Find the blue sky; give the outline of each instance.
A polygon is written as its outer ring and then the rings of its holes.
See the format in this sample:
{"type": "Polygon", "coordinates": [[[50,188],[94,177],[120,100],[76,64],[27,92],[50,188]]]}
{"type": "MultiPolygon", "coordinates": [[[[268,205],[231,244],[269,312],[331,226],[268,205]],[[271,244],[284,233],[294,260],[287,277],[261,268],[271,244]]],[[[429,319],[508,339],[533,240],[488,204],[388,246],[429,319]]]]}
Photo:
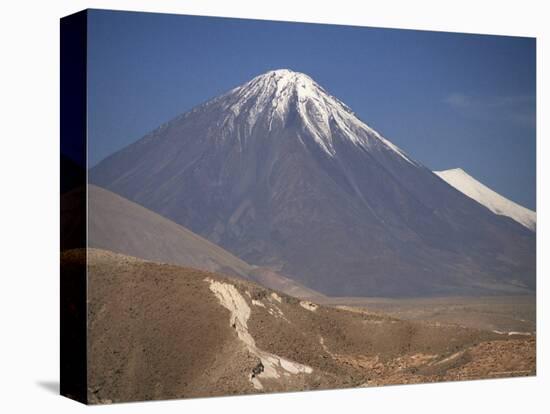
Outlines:
{"type": "Polygon", "coordinates": [[[473,176],[505,196],[535,210],[536,198],[536,134],[535,123],[536,101],[536,39],[526,38],[294,23],[93,10],[90,14],[89,27],[88,109],[89,162],[91,166],[112,153],[135,141],[164,122],[268,70],[286,68],[308,74],[331,93],[349,105],[360,118],[413,157],[431,169],[463,168],[473,176]]]}

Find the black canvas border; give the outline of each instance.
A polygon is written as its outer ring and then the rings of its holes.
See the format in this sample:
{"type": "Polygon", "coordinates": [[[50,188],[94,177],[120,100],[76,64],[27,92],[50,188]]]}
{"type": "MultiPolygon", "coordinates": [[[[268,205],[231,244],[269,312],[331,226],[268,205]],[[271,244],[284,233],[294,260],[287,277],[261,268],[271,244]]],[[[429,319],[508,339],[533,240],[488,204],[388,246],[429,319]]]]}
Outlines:
{"type": "Polygon", "coordinates": [[[67,266],[61,260],[60,279],[60,394],[86,404],[88,400],[87,395],[87,259],[86,247],[87,243],[86,209],[87,155],[87,41],[88,11],[85,10],[60,19],[60,194],[61,198],[60,207],[61,239],[60,254],[69,249],[79,248],[85,259],[67,266]],[[67,197],[62,196],[71,193],[71,206],[67,209],[67,197]],[[62,224],[68,221],[73,224],[70,229],[62,224]]]}

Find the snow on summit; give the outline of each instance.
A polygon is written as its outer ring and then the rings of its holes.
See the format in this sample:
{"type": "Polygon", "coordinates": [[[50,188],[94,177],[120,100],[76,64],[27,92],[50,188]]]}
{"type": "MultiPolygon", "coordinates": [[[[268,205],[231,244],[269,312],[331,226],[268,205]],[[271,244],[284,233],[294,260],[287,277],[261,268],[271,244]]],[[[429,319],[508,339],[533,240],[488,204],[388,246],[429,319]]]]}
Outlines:
{"type": "Polygon", "coordinates": [[[229,133],[236,123],[236,119],[244,116],[246,120],[247,132],[251,133],[256,124],[265,121],[268,131],[278,127],[284,127],[289,116],[293,111],[297,112],[306,130],[310,133],[317,144],[331,157],[336,154],[334,136],[339,135],[345,137],[356,146],[367,150],[373,146],[381,146],[395,153],[410,164],[417,165],[404,152],[356,117],[350,108],[327,91],[306,74],[286,69],[280,69],[267,72],[232,90],[214,101],[223,104],[223,109],[229,112],[224,124],[229,133]]]}
{"type": "Polygon", "coordinates": [[[509,217],[531,230],[536,231],[536,213],[502,196],[478,181],[460,168],[456,168],[442,171],[433,171],[449,184],[464,194],[478,202],[496,214],[509,217]]]}

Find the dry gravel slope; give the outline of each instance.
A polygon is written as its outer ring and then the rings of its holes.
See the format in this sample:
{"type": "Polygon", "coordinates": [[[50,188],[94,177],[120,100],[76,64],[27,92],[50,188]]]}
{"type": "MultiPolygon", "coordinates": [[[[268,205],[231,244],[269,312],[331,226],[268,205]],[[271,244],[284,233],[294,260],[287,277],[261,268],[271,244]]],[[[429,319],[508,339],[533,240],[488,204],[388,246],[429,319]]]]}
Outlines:
{"type": "MultiPolygon", "coordinates": [[[[458,379],[465,369],[471,378],[504,375],[525,375],[534,373],[534,339],[511,337],[470,329],[396,320],[388,317],[316,305],[259,286],[249,281],[188,268],[150,262],[102,250],[90,249],[88,257],[89,326],[88,345],[89,370],[88,379],[89,402],[97,403],[317,389],[458,379]],[[510,356],[519,350],[524,354],[510,363],[510,356]]],[[[86,266],[82,249],[64,252],[62,259],[64,264],[86,266]]]]}
{"type": "Polygon", "coordinates": [[[109,191],[93,185],[88,185],[88,210],[89,214],[88,223],[88,236],[90,247],[100,248],[155,261],[184,265],[214,271],[238,275],[245,277],[251,270],[251,266],[221,248],[181,226],[151,211],[109,191]]]}

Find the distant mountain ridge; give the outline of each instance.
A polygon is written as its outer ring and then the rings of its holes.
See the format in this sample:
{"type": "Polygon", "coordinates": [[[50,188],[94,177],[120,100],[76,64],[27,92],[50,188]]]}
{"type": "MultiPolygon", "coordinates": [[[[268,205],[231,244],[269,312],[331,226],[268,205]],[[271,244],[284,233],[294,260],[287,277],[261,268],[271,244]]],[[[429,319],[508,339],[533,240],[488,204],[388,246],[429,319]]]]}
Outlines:
{"type": "Polygon", "coordinates": [[[461,192],[483,205],[496,214],[510,217],[511,218],[532,231],[536,231],[536,213],[504,197],[477,180],[460,168],[433,172],[461,192]]]}
{"type": "Polygon", "coordinates": [[[398,296],[473,295],[532,291],[535,286],[535,238],[533,233],[513,221],[500,217],[456,190],[359,119],[349,108],[306,75],[284,69],[265,73],[203,104],[163,125],[140,140],[102,161],[89,172],[91,182],[123,196],[197,233],[249,263],[279,271],[304,285],[331,296],[398,296]]]}

